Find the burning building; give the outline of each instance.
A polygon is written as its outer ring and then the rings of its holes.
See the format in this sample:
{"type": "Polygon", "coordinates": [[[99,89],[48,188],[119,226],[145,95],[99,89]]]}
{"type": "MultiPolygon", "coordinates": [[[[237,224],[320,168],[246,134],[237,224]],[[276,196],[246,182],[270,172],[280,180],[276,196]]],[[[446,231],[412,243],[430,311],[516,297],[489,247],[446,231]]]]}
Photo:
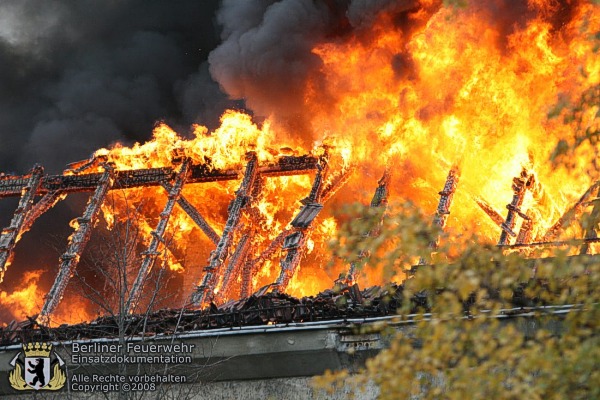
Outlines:
{"type": "MultiPolygon", "coordinates": [[[[161,271],[177,278],[174,300],[181,307],[227,306],[260,290],[302,297],[329,289],[336,281],[366,287],[406,279],[400,268],[393,277],[338,260],[333,262],[327,244],[347,218],[336,211],[345,203],[358,202],[383,210],[388,202],[408,200],[422,208],[461,248],[460,238],[477,234],[479,240],[536,257],[550,255],[554,247],[571,245],[571,254],[595,254],[599,187],[592,169],[597,150],[598,114],[600,60],[598,56],[599,8],[594,2],[581,0],[466,1],[414,0],[387,2],[286,0],[282,1],[223,2],[217,18],[222,26],[222,42],[208,56],[210,73],[231,98],[244,100],[246,111],[226,110],[214,130],[197,123],[189,134],[179,134],[165,122],[156,124],[152,139],[144,143],[106,145],[87,160],[69,165],[62,173],[47,173],[37,165],[29,173],[0,175],[0,198],[21,197],[12,218],[0,237],[0,274],[19,274],[0,294],[0,302],[15,320],[39,313],[39,323],[76,323],[95,316],[99,308],[68,288],[79,264],[85,264],[86,244],[94,245],[94,228],[108,233],[129,223],[140,237],[132,248],[139,254],[127,262],[127,287],[120,311],[131,314],[144,310],[154,292],[149,275],[161,271]],[[52,256],[46,260],[50,278],[42,283],[40,270],[19,265],[20,240],[41,216],[72,193],[90,193],[80,217],[70,222],[74,230],[55,270],[52,256]],[[590,214],[592,224],[577,224],[584,213],[590,214]],[[75,303],[82,313],[68,316],[75,303]]],[[[93,283],[88,286],[105,296],[113,296],[102,277],[93,283]]],[[[415,257],[413,265],[430,263],[427,257],[415,257]]],[[[439,239],[433,239],[429,249],[434,252],[439,239]]],[[[377,236],[377,227],[364,236],[377,236]]],[[[359,258],[368,258],[368,248],[359,258]]]]}
{"type": "MultiPolygon", "coordinates": [[[[89,192],[91,196],[81,217],[71,223],[75,230],[61,259],[58,276],[48,288],[47,300],[26,310],[47,316],[56,310],[99,217],[106,229],[138,212],[134,222],[144,236],[145,251],[132,283],[126,309],[131,312],[138,301],[145,277],[157,262],[184,275],[181,299],[192,297],[192,304],[221,303],[247,295],[268,284],[293,295],[309,295],[328,288],[347,266],[327,271],[324,267],[330,261],[325,243],[334,236],[342,220],[332,211],[349,200],[367,203],[382,174],[386,182],[378,190],[390,191],[393,199],[411,200],[432,215],[438,207],[436,222],[455,235],[474,231],[483,239],[503,246],[539,244],[594,235],[572,224],[598,192],[594,177],[585,172],[594,155],[594,144],[584,141],[571,156],[572,165],[556,167],[548,160],[552,152],[573,141],[574,130],[594,127],[595,105],[579,110],[577,127],[552,114],[562,105],[593,99],[598,87],[598,69],[596,53],[597,8],[588,2],[486,2],[459,7],[431,0],[369,5],[364,2],[281,2],[268,5],[252,26],[234,26],[234,5],[225,2],[219,15],[224,26],[223,41],[209,56],[212,74],[232,97],[243,97],[258,116],[265,115],[259,125],[245,112],[227,111],[214,131],[197,124],[187,140],[163,123],[155,127],[153,140],[129,147],[118,145],[96,151],[89,161],[71,164],[62,174],[46,174],[37,165],[29,175],[2,175],[0,196],[22,196],[12,220],[2,234],[1,275],[12,274],[11,262],[17,242],[41,215],[70,193],[89,192]],[[268,38],[302,29],[299,40],[275,46],[268,38]],[[252,45],[271,45],[277,51],[258,53],[252,45]],[[283,25],[293,10],[298,12],[291,25],[283,25]],[[244,52],[240,46],[247,42],[252,51],[244,52]],[[183,266],[184,253],[193,255],[183,266]],[[437,192],[443,187],[439,208],[437,192]]],[[[24,287],[3,291],[3,304],[12,304],[18,318],[17,299],[24,287]]],[[[381,276],[361,276],[362,285],[380,284],[381,276]]],[[[29,273],[29,286],[36,285],[36,274],[29,273]]]]}

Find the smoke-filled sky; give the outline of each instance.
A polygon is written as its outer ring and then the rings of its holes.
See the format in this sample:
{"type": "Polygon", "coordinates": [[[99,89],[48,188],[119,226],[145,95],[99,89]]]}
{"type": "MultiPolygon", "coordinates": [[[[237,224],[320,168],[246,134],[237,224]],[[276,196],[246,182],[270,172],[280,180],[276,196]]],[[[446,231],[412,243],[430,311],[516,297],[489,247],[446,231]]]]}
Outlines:
{"type": "Polygon", "coordinates": [[[245,107],[257,116],[273,116],[305,136],[310,129],[303,120],[302,88],[308,75],[317,76],[321,60],[310,51],[314,44],[325,39],[340,37],[368,23],[379,10],[388,7],[403,9],[418,7],[420,1],[360,0],[182,0],[174,1],[156,0],[82,1],[2,0],[0,4],[0,171],[26,173],[34,163],[41,163],[48,172],[60,172],[67,163],[86,158],[95,150],[119,141],[129,144],[149,138],[155,121],[165,121],[184,135],[195,122],[214,127],[224,108],[245,107]]]}
{"type": "Polygon", "coordinates": [[[162,1],[156,0],[80,1],[3,0],[0,4],[0,171],[26,172],[37,161],[51,171],[60,171],[66,163],[86,158],[97,148],[107,146],[116,140],[128,142],[144,140],[149,137],[155,120],[164,120],[178,127],[185,127],[198,120],[212,125],[223,108],[230,105],[216,83],[210,79],[206,62],[208,54],[219,42],[219,29],[216,24],[216,14],[219,3],[215,0],[162,1]]]}

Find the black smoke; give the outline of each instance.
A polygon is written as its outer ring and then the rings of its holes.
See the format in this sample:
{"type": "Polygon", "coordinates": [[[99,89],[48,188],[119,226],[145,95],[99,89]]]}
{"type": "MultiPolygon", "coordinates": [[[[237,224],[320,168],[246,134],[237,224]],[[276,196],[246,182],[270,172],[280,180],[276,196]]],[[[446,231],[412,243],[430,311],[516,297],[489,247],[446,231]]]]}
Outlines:
{"type": "Polygon", "coordinates": [[[156,121],[163,120],[183,130],[193,122],[215,125],[222,110],[231,104],[208,74],[206,62],[208,55],[220,42],[215,16],[220,3],[215,0],[194,1],[128,0],[106,2],[86,1],[69,1],[5,0],[0,3],[0,171],[26,172],[35,162],[41,163],[50,171],[60,171],[66,163],[88,157],[95,150],[117,141],[128,143],[147,140],[156,121]]]}

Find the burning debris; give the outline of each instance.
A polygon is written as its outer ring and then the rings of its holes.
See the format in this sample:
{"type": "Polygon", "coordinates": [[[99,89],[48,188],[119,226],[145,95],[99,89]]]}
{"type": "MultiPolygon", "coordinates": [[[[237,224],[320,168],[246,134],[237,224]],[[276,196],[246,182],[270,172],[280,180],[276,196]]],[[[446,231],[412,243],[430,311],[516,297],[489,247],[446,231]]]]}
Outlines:
{"type": "MultiPolygon", "coordinates": [[[[230,301],[218,307],[213,303],[203,310],[176,309],[165,309],[147,315],[133,315],[126,317],[129,330],[124,334],[133,336],[142,335],[170,334],[207,329],[232,328],[243,326],[275,324],[392,315],[401,304],[403,286],[393,285],[388,288],[374,287],[361,291],[356,284],[322,292],[316,295],[298,299],[282,292],[270,291],[271,287],[265,287],[249,297],[235,301],[230,301]]],[[[0,329],[0,346],[18,342],[28,335],[34,335],[29,338],[59,340],[88,339],[104,337],[113,337],[118,334],[118,325],[113,317],[101,317],[89,323],[62,326],[55,328],[40,326],[33,317],[22,323],[12,323],[4,329],[0,329]]],[[[426,299],[419,295],[415,300],[415,308],[426,309],[426,299]]]]}
{"type": "Polygon", "coordinates": [[[523,169],[519,177],[514,178],[512,187],[514,192],[512,202],[507,205],[508,213],[505,220],[501,226],[502,232],[499,242],[499,245],[505,245],[509,243],[508,236],[517,237],[517,234],[513,232],[516,222],[516,216],[520,216],[527,221],[531,219],[521,210],[524,199],[527,190],[531,188],[535,179],[533,175],[528,173],[527,169],[523,169]]]}
{"type": "MultiPolygon", "coordinates": [[[[312,296],[297,298],[273,289],[272,285],[265,286],[250,296],[237,300],[231,300],[220,306],[211,303],[203,309],[162,309],[145,315],[135,314],[123,316],[102,316],[90,322],[75,324],[65,324],[53,328],[40,324],[34,315],[21,322],[13,321],[5,327],[0,329],[0,346],[37,341],[58,341],[114,338],[122,334],[129,337],[141,336],[152,337],[159,335],[171,335],[210,329],[233,329],[245,326],[254,326],[338,320],[342,321],[395,315],[401,308],[410,314],[430,312],[430,295],[425,291],[418,292],[410,297],[408,307],[405,307],[404,285],[392,284],[383,287],[375,286],[361,290],[358,284],[346,284],[339,281],[334,287],[312,296]],[[125,332],[121,330],[121,325],[126,326],[125,332]]],[[[511,298],[503,301],[513,314],[526,313],[533,307],[546,306],[550,297],[556,295],[544,280],[531,279],[518,285],[514,290],[511,298]],[[535,285],[539,290],[538,295],[545,292],[550,296],[528,297],[524,289],[535,285]]],[[[474,303],[474,296],[470,296],[463,301],[464,312],[468,315],[474,303]]],[[[502,301],[499,292],[487,287],[488,295],[498,301],[502,301]]],[[[441,295],[446,289],[440,288],[435,295],[441,295]]],[[[528,268],[537,266],[535,260],[528,268]]],[[[578,260],[585,263],[591,260],[578,260]]]]}
{"type": "MultiPolygon", "coordinates": [[[[376,286],[362,290],[355,284],[350,286],[346,285],[327,290],[314,296],[296,298],[281,292],[271,291],[271,287],[266,287],[247,298],[228,302],[219,307],[212,303],[204,310],[176,309],[163,309],[147,315],[131,315],[126,317],[127,332],[123,332],[126,336],[143,336],[168,335],[193,331],[274,324],[284,324],[331,320],[342,320],[358,318],[367,318],[394,315],[403,303],[403,285],[393,285],[386,287],[376,286]]],[[[92,322],[50,328],[39,324],[34,317],[22,322],[13,322],[4,328],[0,328],[0,346],[31,341],[56,341],[118,337],[119,333],[119,325],[115,317],[100,317],[92,322]]],[[[429,312],[427,293],[418,293],[411,298],[410,313],[429,312]]],[[[520,292],[515,292],[512,304],[519,307],[545,304],[536,299],[528,299],[520,292]]],[[[470,303],[466,301],[464,306],[467,311],[470,303]]]]}
{"type": "MultiPolygon", "coordinates": [[[[446,224],[447,218],[450,213],[450,209],[452,202],[459,180],[459,170],[454,166],[449,172],[445,182],[443,190],[439,192],[440,198],[434,219],[433,224],[440,227],[440,230],[444,228],[446,224]]],[[[429,248],[433,251],[437,250],[439,243],[439,238],[435,238],[437,239],[429,243],[429,248]]],[[[419,261],[419,265],[423,265],[426,264],[426,260],[422,257],[419,261]]]]}

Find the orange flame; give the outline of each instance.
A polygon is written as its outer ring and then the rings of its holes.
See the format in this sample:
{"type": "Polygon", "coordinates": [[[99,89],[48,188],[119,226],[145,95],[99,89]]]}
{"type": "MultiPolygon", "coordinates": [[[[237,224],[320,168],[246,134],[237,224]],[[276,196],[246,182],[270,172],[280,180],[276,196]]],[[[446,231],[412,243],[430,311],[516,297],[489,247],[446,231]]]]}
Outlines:
{"type": "Polygon", "coordinates": [[[41,309],[43,296],[38,287],[38,283],[43,271],[37,270],[39,271],[29,271],[24,274],[23,281],[23,286],[9,294],[5,291],[0,291],[0,303],[5,309],[9,311],[11,315],[10,319],[22,320],[27,316],[32,316],[41,309]]]}
{"type": "MultiPolygon", "coordinates": [[[[95,152],[106,157],[120,169],[171,166],[174,153],[181,152],[196,163],[207,163],[218,169],[242,169],[245,152],[255,151],[261,163],[273,161],[277,156],[314,151],[319,144],[333,145],[333,170],[355,165],[358,171],[338,196],[337,205],[349,199],[367,203],[386,164],[392,167],[391,193],[395,199],[411,199],[433,215],[449,168],[457,163],[462,176],[446,229],[457,232],[475,232],[496,242],[501,230],[479,209],[473,199],[482,198],[497,210],[503,210],[512,197],[511,180],[524,166],[533,172],[546,194],[544,202],[529,194],[522,208],[535,214],[539,236],[593,183],[584,171],[592,150],[584,147],[575,174],[564,168],[553,169],[547,159],[559,141],[573,136],[570,126],[548,116],[560,95],[575,101],[587,89],[600,83],[600,58],[594,50],[594,34],[600,30],[599,7],[585,1],[574,7],[572,18],[558,27],[550,21],[556,1],[528,0],[529,10],[537,14],[521,26],[515,24],[509,34],[503,33],[474,1],[467,8],[437,7],[438,1],[420,0],[420,8],[407,11],[405,17],[415,29],[401,30],[392,12],[382,11],[370,27],[316,45],[311,51],[323,61],[319,77],[308,81],[303,100],[312,113],[308,118],[317,139],[314,149],[304,148],[270,118],[260,126],[244,113],[229,110],[222,116],[221,126],[211,133],[203,126],[194,126],[192,139],[185,140],[163,123],[156,127],[152,141],[127,147],[120,145],[95,152]]],[[[266,179],[257,208],[262,226],[254,256],[286,226],[311,187],[311,175],[266,179]]],[[[328,258],[325,243],[334,236],[340,223],[331,207],[317,218],[307,251],[310,262],[304,262],[291,283],[290,293],[303,296],[329,287],[341,271],[324,271],[328,258]]],[[[187,288],[198,282],[213,244],[205,238],[182,210],[175,207],[169,225],[174,253],[187,253],[186,264],[173,262],[172,269],[186,272],[187,288]]],[[[229,204],[240,182],[188,184],[182,192],[220,235],[223,230],[229,204]]],[[[110,226],[127,204],[138,206],[149,219],[140,224],[148,236],[167,199],[163,188],[127,189],[127,199],[102,208],[110,226]]],[[[273,282],[279,272],[277,255],[266,261],[253,279],[254,288],[273,282]]]]}

